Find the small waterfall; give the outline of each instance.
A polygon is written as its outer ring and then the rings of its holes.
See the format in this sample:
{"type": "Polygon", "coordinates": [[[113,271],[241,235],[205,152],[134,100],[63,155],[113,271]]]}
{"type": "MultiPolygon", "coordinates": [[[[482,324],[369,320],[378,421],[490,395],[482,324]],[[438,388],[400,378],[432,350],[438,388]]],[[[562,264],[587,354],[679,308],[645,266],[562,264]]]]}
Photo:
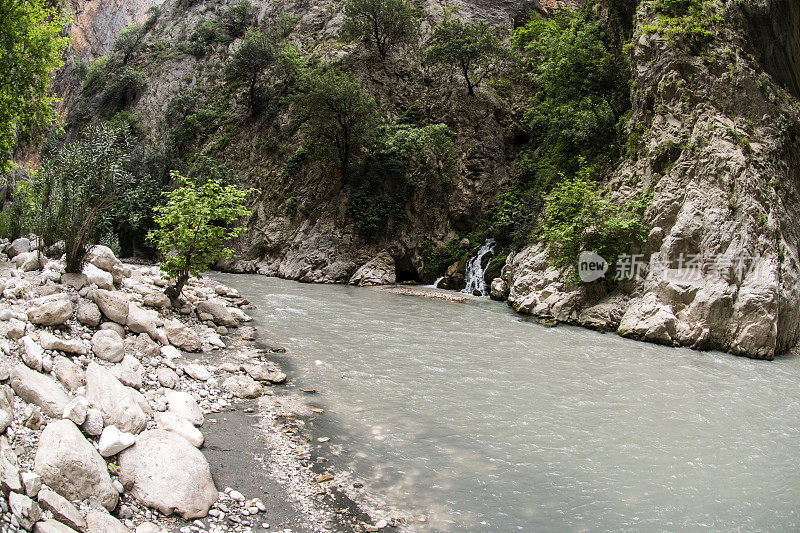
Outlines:
{"type": "Polygon", "coordinates": [[[460,292],[473,295],[488,296],[488,290],[484,279],[485,271],[483,264],[484,257],[488,254],[492,254],[496,243],[494,239],[488,239],[478,251],[476,256],[469,260],[466,266],[465,278],[466,287],[460,292]]]}
{"type": "Polygon", "coordinates": [[[431,286],[431,287],[435,288],[439,288],[439,284],[443,279],[444,281],[445,276],[441,276],[435,280],[431,286]]]}

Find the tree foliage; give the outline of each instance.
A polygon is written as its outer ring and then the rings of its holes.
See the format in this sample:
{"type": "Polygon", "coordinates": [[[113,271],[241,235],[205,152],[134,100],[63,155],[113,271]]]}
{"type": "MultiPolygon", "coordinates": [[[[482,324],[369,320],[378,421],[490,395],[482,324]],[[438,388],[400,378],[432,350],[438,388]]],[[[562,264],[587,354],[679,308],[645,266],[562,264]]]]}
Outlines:
{"type": "Polygon", "coordinates": [[[178,299],[190,275],[199,276],[219,260],[229,258],[234,252],[225,245],[226,241],[240,236],[247,228],[232,225],[240,219],[250,214],[244,204],[251,191],[239,189],[232,185],[224,185],[216,180],[209,180],[201,185],[174,172],[173,178],[179,186],[166,194],[166,204],[155,208],[157,228],[150,233],[149,237],[163,257],[161,269],[165,276],[173,281],[166,292],[173,301],[178,299]]]}
{"type": "Polygon", "coordinates": [[[324,72],[314,71],[307,74],[300,82],[300,88],[293,98],[298,116],[305,124],[307,137],[318,144],[324,151],[332,151],[342,178],[346,180],[349,176],[352,160],[359,153],[378,122],[377,105],[371,97],[364,92],[355,76],[332,68],[324,72]]]}
{"type": "Polygon", "coordinates": [[[345,6],[345,20],[342,30],[344,37],[351,39],[360,39],[374,47],[382,59],[386,58],[389,52],[398,45],[411,40],[417,35],[417,26],[410,6],[407,0],[348,0],[345,6]]]}
{"type": "Polygon", "coordinates": [[[60,240],[65,242],[66,268],[68,272],[79,272],[85,259],[86,253],[90,245],[99,241],[110,231],[110,214],[120,187],[130,181],[130,175],[126,168],[129,148],[127,132],[122,128],[105,124],[89,128],[82,139],[65,145],[47,161],[31,180],[28,190],[33,227],[47,245],[60,240]]]}
{"type": "Polygon", "coordinates": [[[262,32],[253,30],[248,32],[241,46],[235,51],[226,67],[226,75],[229,81],[235,84],[245,86],[247,91],[247,101],[251,114],[257,115],[261,107],[262,96],[259,84],[265,72],[276,63],[278,55],[275,45],[270,36],[262,32]]]}
{"type": "Polygon", "coordinates": [[[123,66],[128,63],[135,53],[139,51],[145,40],[147,35],[155,25],[160,15],[160,8],[154,7],[149,10],[150,15],[144,23],[135,23],[130,25],[121,32],[116,38],[114,42],[114,50],[119,56],[123,66]]]}
{"type": "Polygon", "coordinates": [[[447,18],[435,28],[427,50],[427,61],[440,64],[452,69],[457,69],[464,78],[469,94],[474,94],[474,89],[497,72],[503,60],[507,55],[507,51],[503,43],[499,29],[484,22],[467,22],[454,18],[447,18]]]}
{"type": "Polygon", "coordinates": [[[641,199],[633,202],[615,203],[602,197],[595,182],[582,172],[579,176],[563,183],[555,189],[547,199],[542,235],[552,255],[554,266],[560,269],[568,269],[576,267],[580,253],[584,251],[592,251],[600,255],[610,264],[615,264],[619,255],[628,252],[632,246],[643,243],[648,235],[642,219],[647,202],[641,199]]]}
{"type": "Polygon", "coordinates": [[[37,133],[51,125],[56,117],[54,107],[58,99],[49,90],[52,73],[62,65],[61,57],[69,39],[62,36],[62,30],[69,20],[57,7],[48,7],[46,0],[0,0],[0,172],[8,171],[12,166],[10,155],[19,137],[28,136],[30,141],[37,133]]]}

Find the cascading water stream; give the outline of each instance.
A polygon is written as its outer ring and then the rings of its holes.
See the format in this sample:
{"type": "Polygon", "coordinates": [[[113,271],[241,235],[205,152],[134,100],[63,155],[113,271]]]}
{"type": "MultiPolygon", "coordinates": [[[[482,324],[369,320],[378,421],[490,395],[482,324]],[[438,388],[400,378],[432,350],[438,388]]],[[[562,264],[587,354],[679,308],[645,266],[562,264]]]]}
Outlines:
{"type": "MultiPolygon", "coordinates": [[[[469,260],[466,266],[465,278],[466,286],[461,292],[466,294],[477,295],[485,297],[489,295],[484,277],[485,275],[484,257],[488,254],[493,254],[496,241],[493,239],[488,239],[478,251],[475,257],[469,260]]],[[[489,266],[487,261],[486,266],[489,266]]]]}

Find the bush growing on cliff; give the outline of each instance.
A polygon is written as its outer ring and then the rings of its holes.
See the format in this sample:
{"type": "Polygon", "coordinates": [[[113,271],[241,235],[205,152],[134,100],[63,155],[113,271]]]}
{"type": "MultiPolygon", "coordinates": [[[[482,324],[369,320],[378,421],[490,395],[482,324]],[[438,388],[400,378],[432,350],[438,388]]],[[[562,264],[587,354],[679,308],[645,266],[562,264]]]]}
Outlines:
{"type": "Polygon", "coordinates": [[[220,15],[219,20],[220,26],[223,32],[231,39],[236,39],[243,36],[249,27],[253,25],[255,21],[255,7],[247,0],[242,0],[237,3],[226,10],[220,15]]]}
{"type": "Polygon", "coordinates": [[[555,189],[547,199],[542,235],[544,243],[548,246],[554,267],[570,271],[570,280],[575,281],[575,269],[581,251],[592,251],[600,255],[611,265],[615,264],[619,255],[630,251],[632,247],[643,243],[648,235],[642,217],[647,204],[644,200],[621,203],[615,203],[602,197],[595,183],[582,171],[577,177],[564,183],[555,189]]]}
{"type": "Polygon", "coordinates": [[[306,135],[310,142],[316,143],[319,149],[330,154],[336,162],[342,179],[347,180],[350,174],[351,164],[361,151],[366,141],[373,131],[378,122],[377,104],[362,88],[353,74],[341,72],[333,68],[323,72],[315,71],[307,73],[300,83],[299,89],[293,97],[297,116],[304,124],[306,135]]]}
{"type": "Polygon", "coordinates": [[[715,26],[723,21],[717,12],[717,7],[713,0],[656,0],[652,4],[657,14],[656,26],[645,26],[643,31],[650,33],[661,31],[673,40],[680,39],[685,40],[692,50],[696,52],[705,44],[713,39],[715,26]]]}
{"type": "Polygon", "coordinates": [[[41,131],[48,129],[56,117],[55,106],[58,100],[50,91],[51,76],[62,64],[62,54],[70,39],[62,37],[62,28],[69,22],[60,7],[50,7],[46,0],[0,1],[0,103],[0,172],[7,172],[12,166],[10,153],[19,141],[33,141],[41,131]]]}
{"type": "Polygon", "coordinates": [[[417,28],[410,5],[406,0],[349,0],[345,6],[345,22],[342,28],[343,36],[348,39],[360,39],[365,43],[374,46],[381,58],[385,59],[390,51],[398,45],[411,40],[417,35],[417,28]]]}
{"type": "Polygon", "coordinates": [[[161,12],[159,7],[155,6],[149,9],[149,18],[143,23],[135,23],[130,25],[117,36],[114,42],[114,51],[119,55],[123,65],[127,65],[129,61],[141,48],[145,41],[147,35],[157,22],[161,12]]]}
{"type": "Polygon", "coordinates": [[[502,62],[507,56],[507,51],[503,43],[499,29],[484,22],[465,22],[456,18],[447,18],[435,28],[427,50],[427,60],[432,63],[440,64],[448,68],[458,70],[462,75],[470,95],[474,94],[474,89],[484,81],[497,73],[502,62]]]}
{"type": "Polygon", "coordinates": [[[234,252],[225,245],[226,241],[240,236],[247,228],[234,225],[237,221],[250,214],[244,204],[252,190],[240,190],[232,185],[224,185],[216,180],[209,180],[201,185],[174,172],[173,178],[179,186],[166,194],[166,203],[155,208],[157,228],[150,233],[149,238],[156,246],[163,259],[160,267],[165,277],[172,280],[165,293],[175,302],[180,297],[182,290],[190,275],[199,276],[217,261],[230,257],[234,252]]]}

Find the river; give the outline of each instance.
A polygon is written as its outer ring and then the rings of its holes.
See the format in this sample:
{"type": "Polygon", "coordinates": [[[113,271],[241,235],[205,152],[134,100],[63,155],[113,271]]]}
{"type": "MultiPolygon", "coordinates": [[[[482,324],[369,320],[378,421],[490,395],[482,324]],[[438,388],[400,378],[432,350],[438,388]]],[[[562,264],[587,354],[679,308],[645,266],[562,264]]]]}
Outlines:
{"type": "Polygon", "coordinates": [[[355,287],[311,285],[260,276],[215,274],[215,278],[240,290],[257,308],[251,312],[263,338],[284,344],[289,350],[290,376],[300,385],[319,389],[313,400],[324,409],[332,445],[344,453],[332,458],[336,467],[352,471],[388,502],[428,521],[412,525],[424,531],[732,531],[797,531],[800,527],[800,358],[788,355],[771,362],[657,346],[574,327],[547,328],[513,313],[505,304],[481,299],[462,304],[355,287]]]}

